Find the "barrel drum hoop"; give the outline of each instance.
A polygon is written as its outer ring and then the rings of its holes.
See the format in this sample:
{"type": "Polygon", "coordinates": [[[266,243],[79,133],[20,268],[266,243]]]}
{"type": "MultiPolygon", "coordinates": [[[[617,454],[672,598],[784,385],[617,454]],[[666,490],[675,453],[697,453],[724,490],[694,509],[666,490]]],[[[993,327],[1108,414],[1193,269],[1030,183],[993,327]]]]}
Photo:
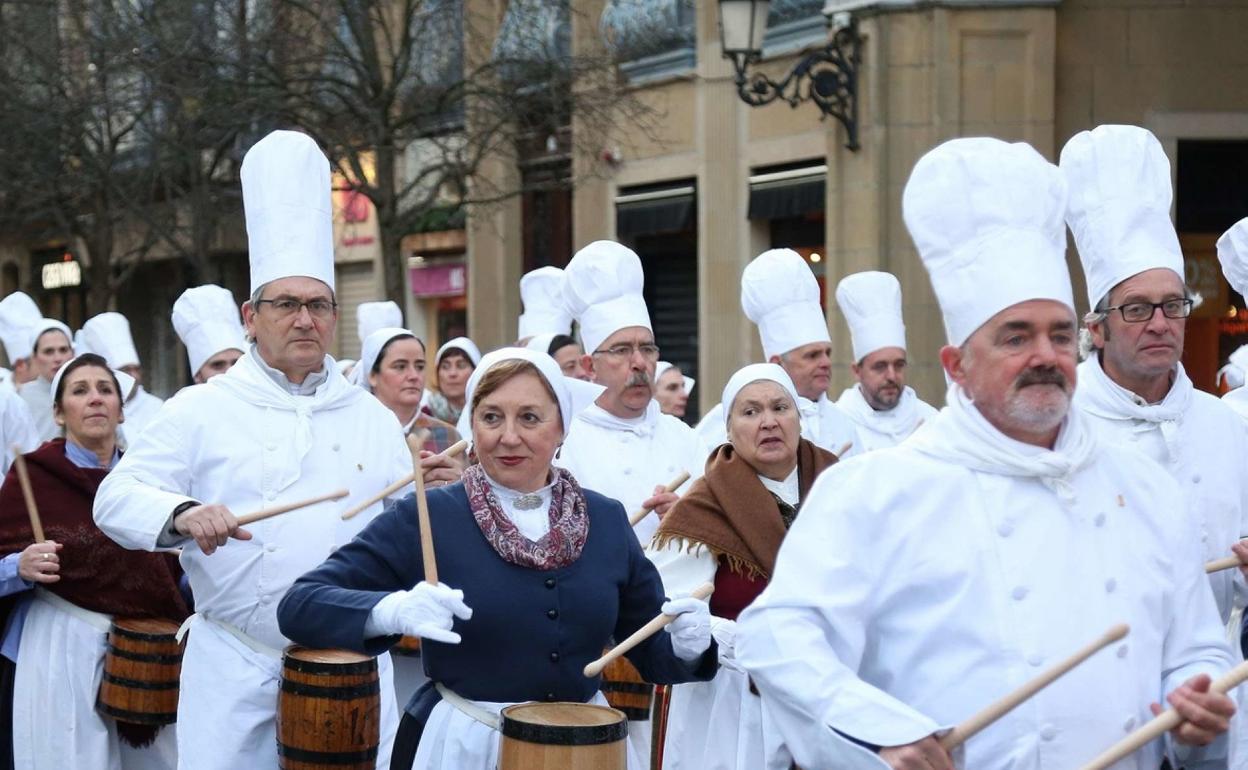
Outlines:
{"type": "Polygon", "coordinates": [[[111,628],[109,634],[124,638],[149,642],[159,642],[181,644],[176,641],[175,635],[170,633],[154,633],[134,631],[114,624],[111,628]]]}
{"type": "Polygon", "coordinates": [[[375,762],[378,754],[379,748],[375,746],[358,751],[347,751],[341,752],[310,750],[286,745],[278,741],[278,755],[294,762],[305,762],[310,764],[331,766],[336,765],[353,765],[357,764],[375,762]]]}
{"type": "Polygon", "coordinates": [[[108,653],[124,659],[136,661],[173,665],[181,663],[182,657],[181,653],[174,655],[169,654],[147,653],[138,653],[122,648],[118,648],[110,643],[107,647],[108,653]]]}
{"type": "Polygon", "coordinates": [[[104,681],[122,687],[131,689],[159,691],[160,690],[175,690],[179,688],[179,683],[177,679],[170,681],[143,681],[120,677],[111,674],[106,671],[103,675],[104,681]]]}
{"type": "Polygon", "coordinates": [[[525,742],[546,745],[575,746],[600,745],[624,740],[628,733],[627,722],[623,721],[605,725],[587,726],[573,726],[538,724],[511,719],[504,717],[502,724],[502,735],[525,742]]]}
{"type": "Polygon", "coordinates": [[[283,679],[279,688],[284,692],[296,695],[334,700],[353,700],[364,696],[379,695],[380,691],[380,682],[375,680],[352,686],[331,686],[307,684],[283,679]]]}
{"type": "Polygon", "coordinates": [[[119,708],[97,701],[97,710],[119,721],[135,724],[160,725],[176,724],[177,713],[173,712],[162,713],[140,712],[119,708]]]}
{"type": "Polygon", "coordinates": [[[614,692],[653,695],[654,685],[649,683],[639,682],[617,681],[603,679],[601,689],[605,692],[614,692]]]}
{"type": "Polygon", "coordinates": [[[300,673],[321,674],[339,676],[360,675],[373,673],[377,671],[377,664],[375,658],[355,663],[326,663],[302,660],[288,655],[284,659],[284,667],[300,673]]]}

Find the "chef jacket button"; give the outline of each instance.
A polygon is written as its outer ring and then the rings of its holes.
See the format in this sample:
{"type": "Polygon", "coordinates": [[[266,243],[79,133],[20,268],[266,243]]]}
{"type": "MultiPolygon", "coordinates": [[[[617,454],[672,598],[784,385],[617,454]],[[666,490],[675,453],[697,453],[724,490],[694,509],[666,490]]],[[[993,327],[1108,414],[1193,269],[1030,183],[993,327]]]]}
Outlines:
{"type": "Polygon", "coordinates": [[[269,596],[261,596],[259,599],[259,604],[264,605],[268,605],[271,600],[269,596]]]}
{"type": "Polygon", "coordinates": [[[1006,522],[1001,524],[1000,524],[997,530],[1000,537],[1009,537],[1013,532],[1013,527],[1010,523],[1006,522]]]}
{"type": "Polygon", "coordinates": [[[1018,586],[1013,590],[1012,595],[1015,600],[1022,600],[1026,597],[1028,593],[1028,589],[1023,586],[1018,586]]]}
{"type": "Polygon", "coordinates": [[[553,620],[557,619],[559,614],[557,610],[552,608],[548,610],[546,614],[549,619],[553,620]]]}
{"type": "Polygon", "coordinates": [[[1198,473],[1191,476],[1191,481],[1194,483],[1201,483],[1202,476],[1198,473]]]}
{"type": "Polygon", "coordinates": [[[1134,716],[1131,716],[1126,719],[1123,726],[1124,731],[1130,732],[1134,729],[1136,724],[1136,720],[1134,716]]]}
{"type": "Polygon", "coordinates": [[[1057,737],[1058,731],[1056,727],[1050,725],[1043,727],[1040,733],[1041,739],[1045,741],[1052,741],[1057,737]]]}
{"type": "Polygon", "coordinates": [[[545,580],[544,584],[547,589],[551,589],[555,588],[556,584],[555,578],[551,577],[545,580]]]}
{"type": "Polygon", "coordinates": [[[1034,653],[1029,656],[1027,660],[1028,664],[1034,667],[1039,667],[1043,662],[1043,656],[1034,653]]]}
{"type": "Polygon", "coordinates": [[[1119,658],[1125,658],[1128,653],[1128,645],[1124,643],[1117,648],[1116,653],[1119,658]]]}
{"type": "Polygon", "coordinates": [[[549,656],[550,660],[555,663],[559,662],[560,658],[560,654],[556,651],[552,651],[549,656]]]}
{"type": "Polygon", "coordinates": [[[556,696],[554,692],[548,692],[545,696],[545,701],[552,702],[556,700],[556,696]]]}
{"type": "Polygon", "coordinates": [[[631,475],[633,469],[629,468],[625,468],[624,470],[623,468],[623,474],[626,475],[631,475]]]}
{"type": "Polygon", "coordinates": [[[1104,512],[1100,512],[1094,517],[1094,522],[1097,527],[1102,527],[1106,520],[1106,515],[1104,512]]]}
{"type": "Polygon", "coordinates": [[[277,443],[271,442],[265,445],[265,449],[270,452],[276,451],[277,447],[277,443]]]}
{"type": "Polygon", "coordinates": [[[1106,581],[1105,585],[1105,589],[1108,593],[1112,593],[1116,588],[1116,580],[1113,578],[1111,578],[1106,581]]]}
{"type": "Polygon", "coordinates": [[[336,443],[332,445],[332,451],[336,452],[340,451],[340,443],[336,443]]]}
{"type": "Polygon", "coordinates": [[[268,544],[265,548],[266,552],[272,553],[277,550],[277,546],[273,544],[268,544]]]}

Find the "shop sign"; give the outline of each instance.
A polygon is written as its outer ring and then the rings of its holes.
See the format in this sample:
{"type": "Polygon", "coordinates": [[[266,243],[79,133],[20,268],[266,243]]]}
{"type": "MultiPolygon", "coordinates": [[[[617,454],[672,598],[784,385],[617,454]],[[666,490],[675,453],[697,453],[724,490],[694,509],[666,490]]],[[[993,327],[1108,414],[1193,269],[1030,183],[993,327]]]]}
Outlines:
{"type": "Polygon", "coordinates": [[[54,290],[81,286],[81,267],[77,260],[72,260],[44,264],[41,269],[41,285],[44,290],[54,290]]]}
{"type": "Polygon", "coordinates": [[[414,296],[428,298],[459,296],[464,295],[466,288],[466,264],[439,265],[435,264],[414,267],[409,270],[411,287],[414,296]]]}

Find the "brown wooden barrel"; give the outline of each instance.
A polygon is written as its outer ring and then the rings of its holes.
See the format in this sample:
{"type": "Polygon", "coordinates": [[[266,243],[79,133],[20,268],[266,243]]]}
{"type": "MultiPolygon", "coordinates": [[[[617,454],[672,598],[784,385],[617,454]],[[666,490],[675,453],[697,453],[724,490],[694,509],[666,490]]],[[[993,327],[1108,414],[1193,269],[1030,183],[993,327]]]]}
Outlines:
{"type": "Polygon", "coordinates": [[[419,657],[421,649],[421,638],[412,636],[402,636],[399,641],[391,649],[392,654],[414,657],[419,657]]]}
{"type": "Polygon", "coordinates": [[[179,625],[174,622],[156,619],[114,619],[109,632],[102,679],[97,697],[97,710],[121,722],[149,725],[167,725],[176,722],[182,652],[182,646],[175,638],[179,625]]]}
{"type": "Polygon", "coordinates": [[[611,707],[622,711],[629,720],[639,721],[649,720],[654,692],[654,685],[644,681],[639,672],[625,657],[619,657],[609,663],[603,672],[601,689],[611,707]]]}
{"type": "Polygon", "coordinates": [[[377,662],[375,658],[344,650],[313,650],[293,645],[284,654],[277,717],[278,765],[285,770],[308,770],[331,767],[341,770],[371,770],[375,767],[380,739],[380,688],[377,662]]]}
{"type": "Polygon", "coordinates": [[[627,761],[626,742],[628,731],[625,715],[616,709],[591,704],[561,703],[527,703],[507,707],[502,710],[501,741],[498,770],[625,770],[627,761]]]}

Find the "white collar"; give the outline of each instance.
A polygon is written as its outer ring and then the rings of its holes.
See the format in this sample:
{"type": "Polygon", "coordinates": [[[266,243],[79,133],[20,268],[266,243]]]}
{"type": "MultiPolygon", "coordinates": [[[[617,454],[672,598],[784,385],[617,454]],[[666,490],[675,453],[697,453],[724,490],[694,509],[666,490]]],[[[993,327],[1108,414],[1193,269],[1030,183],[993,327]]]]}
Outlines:
{"type": "Polygon", "coordinates": [[[303,382],[298,384],[292,383],[284,373],[270,366],[259,353],[255,343],[250,346],[250,351],[262,370],[277,384],[293,396],[311,396],[321,384],[328,379],[328,367],[323,363],[321,369],[306,376],[303,382]]]}
{"type": "Polygon", "coordinates": [[[893,409],[882,411],[874,409],[866,400],[862,393],[860,384],[855,384],[842,393],[836,404],[855,423],[873,431],[896,437],[907,436],[915,430],[922,419],[918,412],[918,396],[911,387],[907,386],[903,389],[901,396],[893,409]]]}
{"type": "Polygon", "coordinates": [[[592,404],[577,415],[577,419],[582,419],[590,424],[607,429],[629,432],[642,437],[647,437],[655,431],[662,412],[657,401],[651,399],[648,403],[644,414],[635,418],[621,418],[611,414],[596,404],[592,404]]]}
{"type": "Polygon", "coordinates": [[[799,501],[799,483],[798,468],[796,465],[791,473],[782,481],[777,481],[758,473],[759,479],[763,486],[787,504],[796,508],[799,501]]]}

